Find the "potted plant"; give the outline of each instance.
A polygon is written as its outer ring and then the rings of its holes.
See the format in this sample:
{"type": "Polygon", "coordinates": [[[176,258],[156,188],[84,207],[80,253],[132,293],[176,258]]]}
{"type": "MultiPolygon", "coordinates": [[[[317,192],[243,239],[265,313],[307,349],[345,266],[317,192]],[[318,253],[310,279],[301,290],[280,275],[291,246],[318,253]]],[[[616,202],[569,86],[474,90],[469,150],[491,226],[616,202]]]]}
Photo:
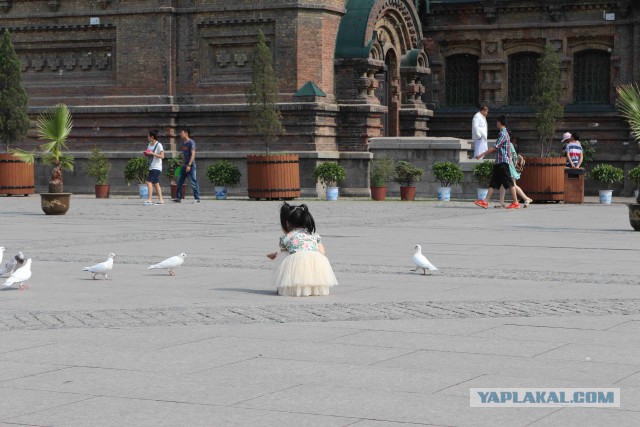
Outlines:
{"type": "Polygon", "coordinates": [[[146,157],[137,157],[129,160],[126,164],[124,170],[124,177],[127,185],[134,183],[138,184],[140,198],[148,199],[148,189],[146,185],[146,179],[148,175],[149,169],[148,163],[146,157]]]}
{"type": "Polygon", "coordinates": [[[344,168],[336,162],[324,162],[317,166],[313,173],[314,179],[326,188],[326,200],[334,201],[338,199],[339,191],[338,185],[346,179],[346,172],[344,168]]]}
{"type": "MultiPolygon", "coordinates": [[[[630,127],[632,136],[640,143],[640,88],[636,82],[635,84],[620,85],[616,90],[618,95],[617,106],[620,113],[628,122],[630,127]]],[[[636,231],[640,231],[640,194],[636,196],[636,203],[632,203],[628,205],[629,209],[629,218],[632,226],[636,231]]],[[[631,170],[639,169],[637,167],[631,170]]]]}
{"type": "Polygon", "coordinates": [[[474,165],[472,173],[475,179],[479,186],[477,189],[477,198],[480,200],[484,200],[486,197],[492,174],[494,162],[490,160],[485,160],[481,162],[474,165]]]}
{"type": "Polygon", "coordinates": [[[297,154],[270,155],[270,146],[278,140],[285,133],[280,112],[277,108],[278,88],[278,80],[275,73],[271,51],[263,33],[259,30],[258,41],[253,51],[252,74],[251,83],[246,93],[247,103],[249,107],[250,127],[258,137],[264,139],[265,155],[247,155],[248,194],[250,198],[259,199],[280,199],[289,200],[300,196],[299,158],[297,154]]]}
{"type": "Polygon", "coordinates": [[[96,198],[109,198],[110,186],[108,183],[109,172],[111,168],[111,165],[104,153],[98,148],[94,148],[91,155],[88,159],[87,164],[87,175],[95,179],[95,192],[96,198]]]}
{"type": "Polygon", "coordinates": [[[235,185],[240,182],[241,173],[238,167],[229,161],[225,160],[219,160],[207,167],[206,174],[209,180],[215,187],[215,196],[217,200],[225,200],[227,196],[227,186],[235,185]]]}
{"type": "Polygon", "coordinates": [[[628,175],[629,178],[635,188],[634,191],[634,197],[639,204],[640,202],[638,199],[640,196],[640,165],[629,170],[628,175]]]}
{"type": "Polygon", "coordinates": [[[435,162],[432,171],[434,176],[441,186],[438,190],[438,201],[450,201],[451,186],[463,183],[464,175],[459,165],[451,162],[435,162]]]}
{"type": "Polygon", "coordinates": [[[385,156],[381,156],[373,159],[371,163],[370,176],[370,187],[372,200],[383,201],[386,197],[386,183],[392,178],[394,170],[394,160],[385,156]]]}
{"type": "MultiPolygon", "coordinates": [[[[181,165],[182,165],[182,153],[167,159],[167,166],[164,173],[170,180],[171,192],[171,198],[174,199],[177,197],[177,179],[179,178],[181,165]]],[[[185,195],[185,186],[183,183],[183,188],[181,194],[183,199],[185,195]]]]}
{"type": "Polygon", "coordinates": [[[38,137],[45,142],[32,152],[28,152],[18,149],[9,150],[21,160],[28,163],[35,163],[36,151],[41,151],[40,155],[44,164],[52,166],[52,173],[49,183],[49,193],[41,193],[41,206],[46,215],[63,215],[68,211],[71,193],[63,193],[63,171],[73,171],[74,159],[71,155],[64,153],[67,149],[67,140],[73,127],[71,114],[65,104],[59,104],[40,114],[37,119],[36,124],[38,137]]]}
{"type": "Polygon", "coordinates": [[[562,93],[561,66],[559,55],[551,44],[546,44],[543,52],[538,61],[538,68],[533,89],[533,94],[529,101],[535,111],[534,122],[534,128],[538,138],[538,151],[537,156],[525,158],[527,167],[523,172],[518,184],[526,194],[530,194],[535,201],[553,201],[558,202],[564,200],[564,185],[565,153],[556,153],[560,148],[553,149],[553,141],[558,139],[556,135],[557,126],[563,116],[564,108],[560,101],[562,93]]]}
{"type": "Polygon", "coordinates": [[[415,181],[420,181],[425,171],[406,161],[399,161],[395,163],[394,174],[394,181],[400,185],[400,190],[401,200],[410,201],[415,200],[416,187],[412,185],[415,181]]]}
{"type": "Polygon", "coordinates": [[[0,154],[0,193],[10,195],[26,195],[34,193],[34,164],[20,161],[14,155],[9,153],[9,145],[20,141],[27,133],[30,127],[30,121],[28,115],[28,97],[22,84],[21,65],[12,43],[9,31],[5,29],[4,33],[0,37],[0,75],[0,97],[2,108],[0,108],[0,142],[6,146],[6,153],[0,154]]]}
{"type": "Polygon", "coordinates": [[[600,184],[598,186],[606,189],[599,189],[600,203],[605,204],[611,204],[612,194],[613,190],[609,189],[613,184],[622,182],[624,178],[624,171],[621,169],[608,164],[599,164],[593,168],[589,175],[593,180],[600,184]]]}

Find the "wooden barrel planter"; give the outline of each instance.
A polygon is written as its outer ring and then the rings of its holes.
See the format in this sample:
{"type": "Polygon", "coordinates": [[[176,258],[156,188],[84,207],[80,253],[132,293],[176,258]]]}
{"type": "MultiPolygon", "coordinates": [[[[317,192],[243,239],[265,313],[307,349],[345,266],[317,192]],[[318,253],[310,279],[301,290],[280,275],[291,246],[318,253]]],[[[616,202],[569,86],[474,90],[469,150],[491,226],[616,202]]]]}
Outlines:
{"type": "Polygon", "coordinates": [[[517,183],[529,197],[535,201],[547,201],[558,202],[564,200],[564,172],[566,160],[562,157],[544,158],[535,157],[526,159],[525,167],[517,183]]]}
{"type": "Polygon", "coordinates": [[[19,160],[11,154],[0,154],[0,194],[13,195],[26,195],[34,193],[34,165],[31,163],[26,163],[19,160]]]}
{"type": "Polygon", "coordinates": [[[247,162],[248,188],[248,197],[258,200],[260,199],[273,200],[291,200],[300,196],[299,156],[292,154],[285,154],[281,155],[247,155],[247,162]]]}

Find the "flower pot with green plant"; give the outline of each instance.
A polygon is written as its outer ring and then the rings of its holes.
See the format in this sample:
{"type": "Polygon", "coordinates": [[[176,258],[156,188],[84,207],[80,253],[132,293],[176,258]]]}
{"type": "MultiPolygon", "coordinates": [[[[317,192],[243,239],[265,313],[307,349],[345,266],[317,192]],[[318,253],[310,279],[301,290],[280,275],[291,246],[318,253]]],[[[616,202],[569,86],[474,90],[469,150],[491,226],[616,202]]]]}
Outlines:
{"type": "Polygon", "coordinates": [[[241,175],[241,173],[238,167],[229,161],[225,160],[219,160],[208,166],[206,172],[207,177],[211,183],[215,186],[215,196],[217,200],[225,200],[227,196],[227,186],[239,184],[241,175]]]}
{"type": "Polygon", "coordinates": [[[95,192],[96,198],[109,198],[110,187],[108,183],[108,179],[111,165],[104,153],[98,148],[94,148],[91,155],[88,159],[87,164],[87,175],[95,179],[95,192]]]}
{"type": "Polygon", "coordinates": [[[611,204],[612,194],[613,190],[611,188],[614,184],[622,182],[624,178],[624,171],[621,169],[608,164],[599,164],[593,168],[589,174],[590,178],[597,183],[599,188],[600,203],[605,204],[611,204]]]}
{"type": "MultiPolygon", "coordinates": [[[[176,199],[177,195],[177,181],[180,175],[180,170],[182,163],[182,154],[178,154],[177,156],[173,156],[167,159],[167,166],[164,171],[165,176],[169,177],[171,189],[171,199],[176,199]]],[[[186,193],[185,186],[183,184],[183,189],[181,193],[182,198],[184,198],[186,193]]]]}
{"type": "MultiPolygon", "coordinates": [[[[616,90],[618,95],[617,106],[622,117],[626,119],[630,127],[632,136],[640,145],[640,86],[636,83],[618,86],[616,90]]],[[[629,218],[632,226],[636,231],[640,231],[640,193],[636,197],[636,203],[628,204],[629,212],[629,218]]],[[[633,170],[638,169],[636,166],[633,170]]]]}
{"type": "Polygon", "coordinates": [[[634,199],[635,197],[637,203],[640,203],[640,165],[636,166],[628,171],[628,177],[629,179],[632,183],[635,188],[634,191],[634,199]]]}
{"type": "Polygon", "coordinates": [[[371,161],[370,174],[370,190],[372,199],[378,201],[383,201],[386,197],[386,183],[392,179],[394,171],[394,160],[386,156],[380,156],[375,158],[371,161]]]}
{"type": "Polygon", "coordinates": [[[400,185],[401,200],[411,201],[415,199],[416,188],[413,183],[422,179],[424,173],[423,169],[417,167],[409,162],[401,160],[395,163],[393,180],[400,185]]]}
{"type": "Polygon", "coordinates": [[[432,173],[441,186],[438,190],[438,201],[450,201],[451,186],[458,185],[462,183],[464,178],[464,175],[459,165],[451,162],[435,162],[433,166],[432,173]]]}
{"type": "Polygon", "coordinates": [[[346,172],[344,168],[336,162],[324,162],[317,166],[313,173],[314,179],[326,188],[326,196],[327,200],[334,201],[338,199],[339,193],[338,185],[346,179],[346,172]]]}
{"type": "Polygon", "coordinates": [[[490,160],[485,160],[481,162],[474,165],[472,173],[474,178],[479,186],[477,189],[477,198],[480,200],[484,200],[486,197],[492,174],[494,162],[490,160]]]}
{"type": "Polygon", "coordinates": [[[129,160],[126,164],[124,170],[124,177],[127,185],[134,183],[138,184],[140,198],[148,199],[148,189],[146,185],[146,179],[149,172],[149,168],[147,160],[145,157],[137,157],[129,160]]]}
{"type": "Polygon", "coordinates": [[[41,206],[46,215],[63,215],[68,211],[71,193],[63,193],[63,171],[73,171],[74,158],[65,152],[67,148],[67,141],[73,127],[72,117],[66,104],[59,104],[40,114],[36,121],[38,138],[46,141],[33,151],[29,152],[18,149],[9,150],[19,159],[28,163],[34,163],[37,156],[41,158],[43,163],[52,167],[52,173],[49,183],[49,193],[41,193],[41,206]]]}

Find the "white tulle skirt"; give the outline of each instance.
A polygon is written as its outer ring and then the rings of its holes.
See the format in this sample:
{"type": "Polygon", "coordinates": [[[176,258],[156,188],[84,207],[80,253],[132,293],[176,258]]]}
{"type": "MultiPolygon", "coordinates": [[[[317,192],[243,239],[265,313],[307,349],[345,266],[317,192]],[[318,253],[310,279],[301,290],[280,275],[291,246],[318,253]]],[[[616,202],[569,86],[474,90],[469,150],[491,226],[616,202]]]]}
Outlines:
{"type": "Polygon", "coordinates": [[[299,252],[286,256],[279,267],[275,276],[275,284],[279,295],[292,296],[320,296],[329,295],[331,287],[338,284],[336,277],[327,258],[319,252],[311,251],[313,252],[299,252]]]}

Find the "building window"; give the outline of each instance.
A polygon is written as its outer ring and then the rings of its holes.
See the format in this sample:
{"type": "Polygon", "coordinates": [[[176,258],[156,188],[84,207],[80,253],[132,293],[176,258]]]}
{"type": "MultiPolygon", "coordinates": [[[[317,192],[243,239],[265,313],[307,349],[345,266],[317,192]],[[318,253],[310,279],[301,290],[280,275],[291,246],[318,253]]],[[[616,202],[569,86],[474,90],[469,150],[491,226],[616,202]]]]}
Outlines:
{"type": "Polygon", "coordinates": [[[534,53],[527,53],[514,54],[509,56],[508,84],[509,102],[510,105],[527,105],[532,94],[538,67],[538,61],[539,55],[534,53]]]}
{"type": "Polygon", "coordinates": [[[447,106],[477,106],[479,101],[479,75],[478,56],[467,54],[458,54],[446,57],[446,71],[445,80],[446,102],[447,106]]]}
{"type": "Polygon", "coordinates": [[[609,96],[610,92],[610,53],[596,50],[587,50],[575,54],[574,61],[574,103],[579,104],[609,104],[610,100],[609,96]]]}

